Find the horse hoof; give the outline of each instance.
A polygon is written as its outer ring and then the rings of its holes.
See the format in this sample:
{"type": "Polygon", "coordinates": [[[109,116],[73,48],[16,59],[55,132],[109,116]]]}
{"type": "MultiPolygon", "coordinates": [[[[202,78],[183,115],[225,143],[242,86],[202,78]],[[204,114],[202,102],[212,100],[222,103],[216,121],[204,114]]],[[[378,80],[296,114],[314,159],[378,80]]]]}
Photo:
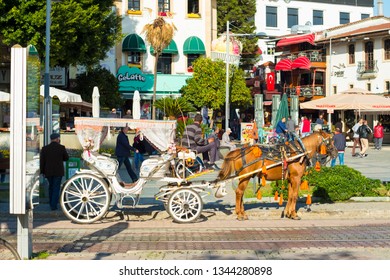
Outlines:
{"type": "Polygon", "coordinates": [[[296,220],[301,220],[301,217],[297,216],[292,216],[294,217],[290,217],[291,219],[296,220]]]}
{"type": "Polygon", "coordinates": [[[249,220],[248,216],[246,214],[243,218],[243,220],[249,220]]]}
{"type": "Polygon", "coordinates": [[[239,221],[244,221],[244,217],[240,216],[238,216],[237,219],[239,221]]]}

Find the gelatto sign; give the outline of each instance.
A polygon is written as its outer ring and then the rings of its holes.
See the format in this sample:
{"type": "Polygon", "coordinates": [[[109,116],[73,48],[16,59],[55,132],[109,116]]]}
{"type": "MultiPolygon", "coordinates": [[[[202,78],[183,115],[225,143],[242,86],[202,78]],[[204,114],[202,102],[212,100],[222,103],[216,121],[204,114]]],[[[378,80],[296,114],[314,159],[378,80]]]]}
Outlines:
{"type": "Polygon", "coordinates": [[[139,68],[134,68],[136,67],[131,68],[125,65],[120,67],[116,76],[119,83],[119,91],[123,92],[126,91],[136,91],[134,90],[143,91],[148,91],[153,85],[153,76],[142,73],[139,68]]]}

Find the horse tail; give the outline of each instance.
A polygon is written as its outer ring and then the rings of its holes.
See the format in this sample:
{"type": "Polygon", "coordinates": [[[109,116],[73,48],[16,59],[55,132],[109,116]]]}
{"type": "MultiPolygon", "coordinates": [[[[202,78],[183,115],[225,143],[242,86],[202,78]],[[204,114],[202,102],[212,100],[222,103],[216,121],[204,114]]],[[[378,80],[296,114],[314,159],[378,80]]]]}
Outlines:
{"type": "Polygon", "coordinates": [[[234,161],[226,159],[225,159],[223,163],[220,171],[218,175],[218,179],[220,180],[224,180],[225,179],[231,174],[234,169],[234,161]]]}

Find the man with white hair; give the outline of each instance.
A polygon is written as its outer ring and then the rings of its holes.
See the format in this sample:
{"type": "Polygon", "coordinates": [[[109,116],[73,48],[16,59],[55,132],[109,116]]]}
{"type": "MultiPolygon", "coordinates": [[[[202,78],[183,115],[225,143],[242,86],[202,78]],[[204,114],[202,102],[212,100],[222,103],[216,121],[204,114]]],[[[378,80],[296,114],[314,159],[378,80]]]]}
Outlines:
{"type": "Polygon", "coordinates": [[[226,132],[223,133],[221,142],[220,143],[221,146],[224,147],[229,147],[230,151],[231,151],[237,148],[235,144],[231,142],[230,137],[231,132],[232,132],[230,128],[228,128],[227,127],[226,132]]]}

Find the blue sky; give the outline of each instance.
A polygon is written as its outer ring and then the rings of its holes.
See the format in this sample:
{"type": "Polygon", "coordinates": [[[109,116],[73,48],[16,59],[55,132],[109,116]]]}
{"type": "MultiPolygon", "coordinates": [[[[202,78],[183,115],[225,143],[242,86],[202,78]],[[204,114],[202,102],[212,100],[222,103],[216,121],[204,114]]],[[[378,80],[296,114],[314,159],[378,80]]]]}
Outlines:
{"type": "MultiPolygon", "coordinates": [[[[382,0],[383,2],[383,6],[384,16],[390,17],[390,0],[382,0]]],[[[377,0],[374,0],[375,6],[374,11],[374,15],[377,15],[377,8],[376,6],[377,0]]]]}

